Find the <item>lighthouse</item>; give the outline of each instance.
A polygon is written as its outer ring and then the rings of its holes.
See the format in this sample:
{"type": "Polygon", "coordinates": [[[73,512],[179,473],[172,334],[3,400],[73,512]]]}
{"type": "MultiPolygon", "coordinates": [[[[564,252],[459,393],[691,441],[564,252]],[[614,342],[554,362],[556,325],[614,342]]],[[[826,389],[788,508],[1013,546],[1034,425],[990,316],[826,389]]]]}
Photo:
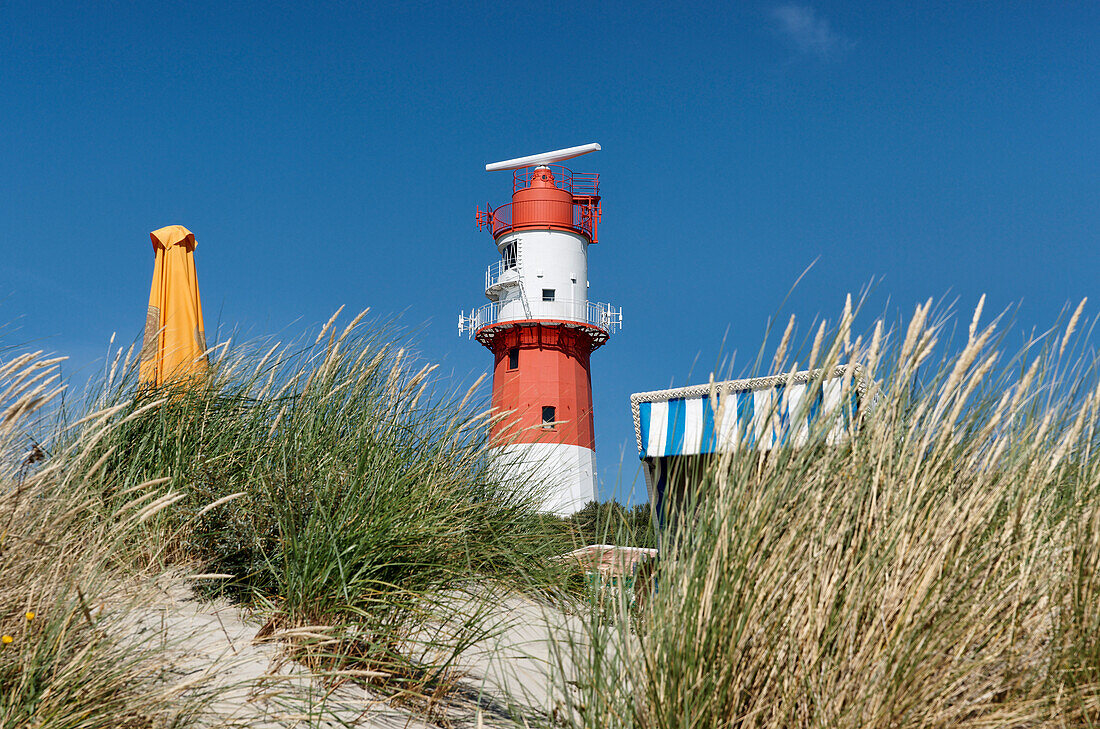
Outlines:
{"type": "Polygon", "coordinates": [[[601,212],[598,174],[576,172],[557,163],[601,149],[596,143],[486,165],[486,171],[512,171],[513,190],[510,204],[477,210],[476,223],[491,232],[499,258],[487,267],[484,292],[490,303],[459,317],[459,333],[471,336],[491,351],[494,357],[492,406],[497,414],[489,436],[503,478],[536,486],[544,496],[543,510],[565,516],[578,510],[596,496],[595,443],[589,356],[621,327],[621,309],[589,300],[588,250],[597,243],[601,212]]]}

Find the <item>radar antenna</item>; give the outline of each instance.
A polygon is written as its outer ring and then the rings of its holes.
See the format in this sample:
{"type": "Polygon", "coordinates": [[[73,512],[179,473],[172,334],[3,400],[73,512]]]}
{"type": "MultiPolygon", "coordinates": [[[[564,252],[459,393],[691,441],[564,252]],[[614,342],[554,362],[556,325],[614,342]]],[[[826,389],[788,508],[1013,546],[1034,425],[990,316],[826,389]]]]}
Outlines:
{"type": "Polygon", "coordinates": [[[563,161],[592,152],[601,150],[600,144],[596,143],[583,145],[537,154],[489,164],[485,166],[486,171],[514,170],[534,166],[540,166],[563,161]]]}

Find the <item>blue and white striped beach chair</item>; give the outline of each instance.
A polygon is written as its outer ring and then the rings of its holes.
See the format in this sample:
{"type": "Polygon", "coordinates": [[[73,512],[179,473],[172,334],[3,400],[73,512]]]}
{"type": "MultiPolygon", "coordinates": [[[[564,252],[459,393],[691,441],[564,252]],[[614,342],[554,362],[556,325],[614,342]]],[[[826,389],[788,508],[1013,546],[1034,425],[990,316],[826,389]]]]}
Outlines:
{"type": "Polygon", "coordinates": [[[686,470],[693,459],[687,457],[744,450],[769,450],[783,446],[799,447],[808,444],[811,438],[833,444],[847,438],[865,388],[862,372],[858,365],[841,366],[828,373],[818,369],[773,376],[720,382],[675,389],[638,393],[630,396],[639,454],[643,462],[651,502],[660,510],[667,491],[671,466],[676,463],[686,470]],[[833,423],[827,430],[819,420],[823,416],[833,423]]]}

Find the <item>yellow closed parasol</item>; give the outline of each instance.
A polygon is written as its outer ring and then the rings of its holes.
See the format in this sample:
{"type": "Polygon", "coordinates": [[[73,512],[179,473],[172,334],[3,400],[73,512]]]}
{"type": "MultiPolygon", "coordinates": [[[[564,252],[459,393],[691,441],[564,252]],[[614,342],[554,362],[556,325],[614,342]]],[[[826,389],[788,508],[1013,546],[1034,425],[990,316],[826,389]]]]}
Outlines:
{"type": "Polygon", "coordinates": [[[139,378],[142,383],[158,386],[175,379],[204,374],[208,366],[202,312],[193,252],[196,245],[195,236],[183,226],[171,225],[150,233],[155,255],[155,262],[139,368],[139,378]]]}

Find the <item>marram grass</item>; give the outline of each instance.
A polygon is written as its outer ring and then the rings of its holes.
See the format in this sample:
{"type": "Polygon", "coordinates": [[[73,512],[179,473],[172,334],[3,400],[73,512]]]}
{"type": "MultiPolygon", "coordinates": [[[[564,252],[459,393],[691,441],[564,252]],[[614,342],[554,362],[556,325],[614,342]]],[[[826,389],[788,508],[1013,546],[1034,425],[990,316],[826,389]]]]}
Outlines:
{"type": "Polygon", "coordinates": [[[41,411],[62,394],[57,359],[30,352],[0,363],[0,652],[0,727],[54,729],[65,727],[171,727],[188,725],[205,704],[199,679],[184,685],[166,672],[172,658],[165,646],[136,639],[125,640],[119,627],[130,603],[119,593],[133,591],[141,576],[132,566],[130,546],[135,538],[135,514],[152,515],[157,506],[140,496],[106,511],[84,481],[88,471],[72,470],[46,456],[52,443],[44,449],[26,435],[42,425],[41,411]]]}
{"type": "MultiPolygon", "coordinates": [[[[1080,315],[1013,355],[1000,351],[1000,321],[982,325],[980,303],[961,349],[941,344],[950,317],[935,317],[928,302],[896,334],[879,321],[866,341],[850,333],[854,314],[848,306],[832,334],[820,328],[805,363],[830,370],[835,363],[860,363],[870,380],[869,393],[852,417],[860,426],[851,439],[841,445],[824,445],[825,419],[806,446],[765,452],[741,451],[711,458],[686,498],[666,518],[655,592],[639,615],[620,602],[615,630],[597,619],[585,638],[570,642],[581,675],[572,677],[570,724],[579,727],[695,728],[742,727],[971,727],[1096,726],[1100,721],[1100,475],[1095,456],[1100,390],[1093,354],[1067,351],[1080,315]]],[[[781,350],[775,361],[784,372],[799,369],[781,350]]]]}
{"type": "MultiPolygon", "coordinates": [[[[578,670],[562,690],[570,705],[546,720],[581,727],[810,727],[1091,726],[1100,714],[1100,481],[1094,459],[1100,394],[1092,355],[1075,351],[1080,309],[1065,326],[1005,355],[1000,321],[982,325],[979,307],[959,348],[943,342],[950,321],[923,305],[896,331],[878,321],[865,338],[853,336],[850,305],[832,331],[823,325],[793,363],[791,327],[773,360],[776,371],[859,363],[869,382],[850,441],[828,446],[819,432],[805,448],[727,454],[707,461],[688,497],[666,518],[655,590],[631,607],[625,599],[598,607],[588,635],[560,636],[578,670]]],[[[484,636],[482,625],[493,589],[550,593],[567,578],[548,557],[573,547],[557,524],[536,514],[532,490],[497,484],[485,446],[490,413],[480,412],[475,392],[448,392],[383,329],[370,332],[358,320],[340,330],[332,320],[316,338],[286,346],[219,347],[207,382],[149,392],[137,387],[133,358],[121,353],[87,403],[53,422],[39,416],[61,393],[55,364],[39,355],[13,356],[0,364],[0,613],[0,717],[0,726],[171,726],[192,724],[202,707],[197,693],[164,675],[164,657],[148,646],[114,640],[101,598],[128,580],[185,563],[225,576],[223,589],[270,617],[264,636],[282,641],[301,661],[338,680],[362,680],[430,711],[454,684],[461,651],[484,636]]]]}
{"type": "Polygon", "coordinates": [[[561,526],[538,514],[535,485],[499,483],[485,446],[492,413],[479,409],[478,383],[466,391],[451,391],[437,381],[433,367],[419,363],[386,327],[367,328],[361,315],[341,328],[333,317],[317,335],[288,345],[275,344],[215,347],[209,377],[151,391],[137,384],[132,352],[116,356],[85,407],[92,414],[72,413],[62,420],[52,460],[67,487],[78,487],[92,502],[102,523],[123,522],[132,533],[125,559],[134,569],[158,570],[180,562],[223,577],[212,585],[262,612],[269,621],[259,637],[279,640],[306,664],[322,672],[358,679],[423,706],[430,706],[459,675],[454,663],[464,648],[488,636],[482,626],[493,589],[543,591],[558,584],[565,568],[548,558],[571,547],[561,526]],[[468,598],[458,610],[458,593],[468,598]]]}

